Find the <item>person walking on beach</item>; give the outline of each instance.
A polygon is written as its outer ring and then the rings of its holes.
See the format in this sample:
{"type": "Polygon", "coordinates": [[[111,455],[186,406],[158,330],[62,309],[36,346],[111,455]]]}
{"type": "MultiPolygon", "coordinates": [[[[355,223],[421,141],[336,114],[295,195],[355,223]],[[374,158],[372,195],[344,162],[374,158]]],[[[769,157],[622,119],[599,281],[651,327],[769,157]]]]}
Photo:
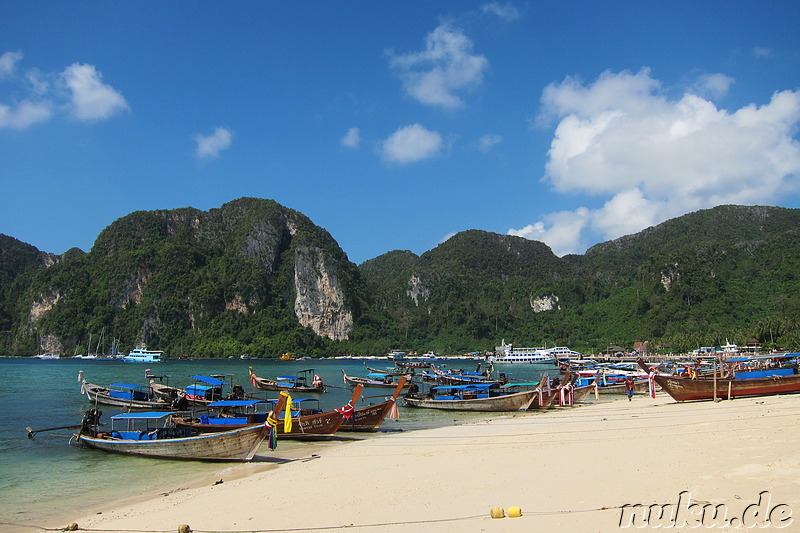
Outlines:
{"type": "Polygon", "coordinates": [[[631,401],[634,393],[634,380],[632,376],[627,376],[625,380],[625,384],[629,401],[631,401]]]}

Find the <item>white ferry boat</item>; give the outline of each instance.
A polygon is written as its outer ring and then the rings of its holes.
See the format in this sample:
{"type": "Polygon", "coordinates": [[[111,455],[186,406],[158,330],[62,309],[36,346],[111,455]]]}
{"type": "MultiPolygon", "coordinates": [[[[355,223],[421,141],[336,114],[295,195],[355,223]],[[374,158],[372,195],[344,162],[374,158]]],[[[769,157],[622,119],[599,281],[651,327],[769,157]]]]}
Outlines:
{"type": "Polygon", "coordinates": [[[546,364],[555,362],[554,357],[544,348],[519,348],[515,347],[511,344],[506,344],[503,339],[502,345],[495,347],[494,355],[487,356],[487,362],[498,365],[509,364],[546,364]]]}
{"type": "Polygon", "coordinates": [[[131,362],[154,363],[161,362],[164,358],[163,351],[151,350],[137,348],[132,350],[132,351],[121,359],[125,362],[131,362]]]}
{"type": "Polygon", "coordinates": [[[554,348],[545,349],[545,352],[555,359],[559,360],[566,359],[570,359],[579,358],[583,355],[579,352],[574,351],[566,347],[552,347],[554,348]]]}

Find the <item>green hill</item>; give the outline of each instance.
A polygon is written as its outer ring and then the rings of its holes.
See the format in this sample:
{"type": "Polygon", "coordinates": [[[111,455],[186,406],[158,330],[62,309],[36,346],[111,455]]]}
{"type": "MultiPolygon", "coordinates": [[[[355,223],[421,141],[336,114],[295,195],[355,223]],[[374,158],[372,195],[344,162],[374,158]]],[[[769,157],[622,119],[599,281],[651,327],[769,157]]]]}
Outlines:
{"type": "Polygon", "coordinates": [[[175,355],[185,353],[197,356],[277,356],[285,351],[312,356],[345,353],[382,354],[393,348],[451,354],[493,348],[503,339],[519,344],[566,345],[585,352],[596,352],[614,344],[630,348],[638,340],[670,350],[689,350],[699,346],[756,341],[792,349],[800,349],[800,210],[765,207],[723,206],[682,216],[638,233],[596,245],[582,255],[558,257],[543,243],[476,230],[462,232],[420,256],[407,251],[391,251],[357,266],[349,261],[332,236],[301,214],[269,200],[242,198],[206,212],[191,208],[130,213],[103,230],[88,254],[75,249],[58,258],[0,234],[0,350],[21,355],[51,349],[68,355],[87,352],[89,335],[118,339],[125,351],[140,343],[175,355]]]}

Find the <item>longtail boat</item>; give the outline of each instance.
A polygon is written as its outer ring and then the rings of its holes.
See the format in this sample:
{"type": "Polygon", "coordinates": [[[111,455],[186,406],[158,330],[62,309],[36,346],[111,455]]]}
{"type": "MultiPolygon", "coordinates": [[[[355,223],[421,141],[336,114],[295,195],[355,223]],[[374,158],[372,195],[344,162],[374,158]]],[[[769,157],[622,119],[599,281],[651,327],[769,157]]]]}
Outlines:
{"type": "MultiPolygon", "coordinates": [[[[285,404],[292,422],[288,431],[285,422],[286,413],[282,407],[273,409],[273,417],[277,421],[276,436],[296,440],[307,440],[332,438],[346,420],[353,416],[355,410],[353,406],[361,395],[363,387],[357,387],[351,400],[343,408],[325,411],[318,408],[319,400],[315,398],[295,399],[289,398],[285,404]]],[[[208,407],[220,410],[215,414],[208,414],[196,416],[172,417],[176,426],[200,433],[211,433],[255,425],[262,425],[266,420],[268,415],[266,411],[256,412],[256,407],[274,405],[280,403],[284,396],[283,392],[278,400],[230,400],[215,402],[208,407]]]]}
{"type": "Polygon", "coordinates": [[[406,376],[410,374],[414,374],[414,369],[402,369],[397,367],[393,368],[380,369],[368,366],[365,361],[364,365],[369,373],[381,374],[395,376],[406,376]]]}
{"type": "MultiPolygon", "coordinates": [[[[366,377],[354,376],[349,376],[344,369],[341,369],[345,383],[353,386],[362,385],[366,387],[389,388],[396,388],[398,382],[394,380],[397,376],[381,373],[369,373],[366,377]]],[[[411,382],[411,374],[406,374],[405,376],[407,381],[404,385],[406,388],[410,386],[411,382]]]]}
{"type": "MultiPolygon", "coordinates": [[[[800,392],[800,375],[795,368],[778,368],[756,372],[741,373],[746,375],[735,374],[724,378],[693,378],[659,375],[654,370],[651,374],[652,379],[677,402],[696,400],[729,399],[738,397],[759,396],[794,393],[800,392]]],[[[642,360],[638,359],[640,366],[649,371],[650,369],[642,360]]]]}
{"type": "Polygon", "coordinates": [[[146,385],[140,385],[118,382],[105,387],[90,383],[84,380],[82,370],[79,374],[80,388],[81,395],[85,394],[92,403],[139,410],[173,410],[173,401],[158,396],[146,385]]]}
{"type": "MultiPolygon", "coordinates": [[[[170,420],[173,413],[165,412],[125,413],[111,417],[112,426],[109,432],[98,432],[100,412],[93,408],[86,414],[80,432],[73,436],[80,443],[87,447],[115,453],[161,458],[218,461],[250,461],[270,431],[270,427],[265,424],[253,425],[218,433],[191,436],[188,429],[175,427],[170,420]]],[[[282,406],[284,401],[279,401],[277,408],[282,406]]]]}
{"type": "Polygon", "coordinates": [[[285,391],[291,394],[302,393],[322,393],[326,391],[323,381],[315,372],[315,369],[307,369],[298,371],[295,376],[279,376],[275,379],[270,379],[257,376],[254,372],[252,367],[248,367],[251,382],[253,386],[262,390],[273,391],[285,391]]]}
{"type": "Polygon", "coordinates": [[[338,431],[377,431],[392,410],[397,408],[396,401],[399,396],[405,387],[406,377],[402,376],[400,379],[392,396],[385,401],[380,403],[354,409],[353,414],[349,419],[345,419],[338,431]]]}
{"type": "Polygon", "coordinates": [[[334,436],[348,416],[351,416],[353,409],[363,390],[363,386],[357,386],[350,401],[342,408],[329,411],[322,411],[305,415],[300,412],[300,416],[296,417],[292,416],[291,430],[287,431],[284,423],[285,415],[282,409],[275,409],[278,421],[277,430],[277,435],[287,438],[304,440],[309,439],[329,438],[334,436]]]}
{"type": "Polygon", "coordinates": [[[503,412],[526,410],[537,397],[537,390],[529,390],[513,393],[507,393],[498,384],[477,383],[465,385],[445,385],[432,387],[428,395],[417,394],[405,396],[405,404],[411,407],[458,411],[503,412]]]}

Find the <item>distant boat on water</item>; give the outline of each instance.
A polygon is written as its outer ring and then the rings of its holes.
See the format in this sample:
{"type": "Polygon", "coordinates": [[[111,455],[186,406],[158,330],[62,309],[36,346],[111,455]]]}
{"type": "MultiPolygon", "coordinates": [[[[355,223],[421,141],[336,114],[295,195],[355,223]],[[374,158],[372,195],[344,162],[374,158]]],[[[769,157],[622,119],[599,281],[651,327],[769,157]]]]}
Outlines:
{"type": "Polygon", "coordinates": [[[506,344],[504,339],[500,346],[496,346],[494,354],[487,357],[487,361],[493,364],[500,365],[523,364],[552,364],[558,359],[576,357],[581,355],[580,353],[573,351],[566,347],[554,347],[549,349],[544,347],[534,348],[520,348],[516,347],[512,344],[506,344]]]}
{"type": "Polygon", "coordinates": [[[134,349],[121,359],[125,362],[142,363],[155,363],[162,362],[165,357],[163,351],[153,350],[149,350],[142,348],[134,349]]]}

